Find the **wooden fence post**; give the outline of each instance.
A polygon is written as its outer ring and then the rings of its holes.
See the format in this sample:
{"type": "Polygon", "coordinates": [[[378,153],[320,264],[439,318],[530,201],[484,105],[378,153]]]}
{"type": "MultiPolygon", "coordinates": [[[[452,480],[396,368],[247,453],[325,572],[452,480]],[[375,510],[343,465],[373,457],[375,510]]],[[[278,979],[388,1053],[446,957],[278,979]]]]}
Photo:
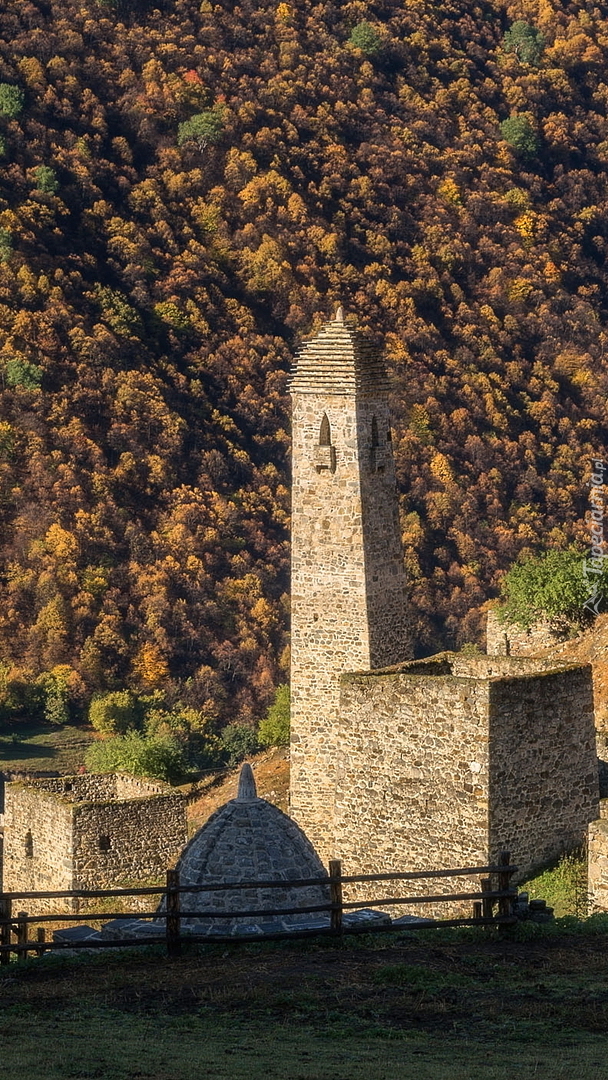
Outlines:
{"type": "Polygon", "coordinates": [[[168,956],[173,959],[179,957],[181,950],[180,923],[180,894],[178,890],[180,882],[178,870],[167,870],[166,915],[166,939],[168,956]]]}
{"type": "Polygon", "coordinates": [[[20,911],[17,916],[16,926],[17,952],[17,961],[24,961],[28,959],[27,949],[23,946],[27,946],[28,936],[28,925],[25,920],[28,912],[20,911]]]}
{"type": "MultiPolygon", "coordinates": [[[[510,865],[510,851],[502,850],[499,854],[498,862],[499,866],[506,868],[498,872],[498,883],[499,891],[507,891],[510,887],[511,872],[507,869],[510,865]]],[[[512,915],[513,905],[512,898],[507,896],[499,899],[498,908],[500,916],[508,917],[512,915]]]]}
{"type": "Polygon", "coordinates": [[[482,919],[482,903],[479,901],[475,901],[473,904],[473,919],[482,919]]]}
{"type": "Polygon", "coordinates": [[[333,934],[340,935],[342,932],[343,908],[342,906],[343,902],[341,876],[342,871],[340,860],[331,860],[329,864],[330,888],[330,901],[333,906],[330,915],[330,927],[333,934]]]}
{"type": "MultiPolygon", "coordinates": [[[[37,930],[37,942],[40,944],[44,944],[46,940],[46,932],[44,928],[39,927],[37,930]]],[[[39,958],[44,955],[45,950],[41,948],[36,950],[36,954],[39,958]]]]}
{"type": "MultiPolygon", "coordinates": [[[[10,945],[11,939],[11,899],[5,895],[0,895],[0,944],[6,946],[10,945]]],[[[0,953],[0,965],[8,965],[10,962],[10,953],[8,950],[0,953]]]]}
{"type": "MultiPolygon", "coordinates": [[[[482,895],[482,913],[484,919],[491,919],[493,916],[493,900],[485,895],[482,895]]],[[[492,883],[491,878],[483,878],[481,881],[481,886],[482,894],[488,893],[492,891],[492,883]]]]}

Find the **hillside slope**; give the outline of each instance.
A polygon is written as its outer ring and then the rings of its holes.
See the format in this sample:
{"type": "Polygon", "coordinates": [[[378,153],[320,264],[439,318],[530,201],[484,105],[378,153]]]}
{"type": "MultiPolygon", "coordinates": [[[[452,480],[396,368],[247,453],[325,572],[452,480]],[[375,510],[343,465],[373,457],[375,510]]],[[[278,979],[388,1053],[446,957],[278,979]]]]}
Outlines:
{"type": "Polygon", "coordinates": [[[608,119],[601,53],[608,41],[608,20],[601,9],[549,1],[410,3],[224,3],[165,0],[161,5],[65,0],[6,0],[0,14],[0,238],[0,488],[0,656],[31,677],[62,664],[71,668],[75,699],[126,682],[143,691],[163,686],[219,724],[258,716],[287,667],[288,423],[285,377],[292,349],[340,299],[379,343],[384,340],[394,381],[395,441],[407,555],[423,650],[477,635],[480,608],[517,552],[582,538],[586,478],[605,437],[608,390],[605,365],[608,119]],[[504,50],[504,31],[522,17],[545,38],[532,64],[504,50]]]}

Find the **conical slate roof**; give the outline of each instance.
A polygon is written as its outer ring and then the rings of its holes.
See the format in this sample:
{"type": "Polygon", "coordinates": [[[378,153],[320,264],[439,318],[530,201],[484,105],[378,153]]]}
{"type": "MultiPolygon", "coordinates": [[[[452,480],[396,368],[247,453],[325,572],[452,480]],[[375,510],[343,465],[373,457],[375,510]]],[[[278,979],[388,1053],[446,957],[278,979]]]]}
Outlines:
{"type": "Polygon", "coordinates": [[[328,321],[315,338],[301,346],[296,355],[290,382],[290,393],[357,394],[375,394],[388,391],[390,387],[384,363],[381,357],[354,326],[344,321],[343,309],[339,307],[334,320],[328,321]]]}
{"type": "MultiPolygon", "coordinates": [[[[246,764],[242,767],[237,797],[215,812],[187,845],[178,864],[181,885],[203,885],[263,881],[282,881],[311,878],[327,878],[327,872],[310,842],[296,823],[276,807],[258,796],[251,767],[246,764]]],[[[181,907],[184,912],[197,912],[196,919],[184,919],[200,932],[207,912],[225,911],[228,917],[232,911],[299,908],[329,902],[328,886],[322,884],[298,888],[257,888],[181,894],[181,907]]],[[[219,933],[233,932],[236,926],[253,924],[261,930],[277,923],[277,915],[266,919],[261,915],[253,917],[209,920],[209,928],[219,933]]],[[[310,922],[314,915],[304,914],[285,917],[288,923],[310,922]]]]}

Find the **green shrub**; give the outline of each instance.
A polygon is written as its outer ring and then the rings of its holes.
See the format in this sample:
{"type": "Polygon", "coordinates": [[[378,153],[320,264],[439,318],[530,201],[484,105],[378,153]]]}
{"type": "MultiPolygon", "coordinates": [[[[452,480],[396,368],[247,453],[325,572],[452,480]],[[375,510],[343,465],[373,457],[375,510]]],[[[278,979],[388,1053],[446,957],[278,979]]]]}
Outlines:
{"type": "Polygon", "coordinates": [[[55,687],[48,690],[45,696],[44,709],[44,717],[47,722],[57,725],[62,725],[68,723],[70,719],[69,699],[69,695],[66,689],[61,687],[55,687]]]}
{"type": "Polygon", "coordinates": [[[35,184],[38,190],[47,193],[55,193],[60,186],[54,169],[44,165],[40,165],[34,171],[35,184]]]}
{"type": "Polygon", "coordinates": [[[503,602],[497,611],[501,621],[514,623],[527,629],[540,619],[563,619],[575,625],[583,624],[589,617],[583,607],[588,600],[591,586],[597,587],[599,599],[605,604],[608,599],[608,567],[598,574],[585,575],[585,556],[572,548],[566,551],[549,551],[540,556],[529,558],[512,566],[501,583],[503,602]]]}
{"type": "Polygon", "coordinates": [[[465,642],[461,647],[460,651],[463,656],[468,657],[475,657],[480,655],[484,655],[480,647],[477,643],[469,642],[465,642]]]}
{"type": "Polygon", "coordinates": [[[223,108],[215,106],[211,109],[205,110],[179,125],[177,140],[180,147],[190,140],[197,143],[200,149],[204,149],[207,144],[219,142],[224,129],[223,108]]]}
{"type": "Polygon", "coordinates": [[[5,116],[10,119],[16,118],[22,112],[24,104],[24,92],[17,86],[5,83],[0,83],[0,114],[5,116]]]}
{"type": "Polygon", "coordinates": [[[8,146],[6,138],[0,134],[0,157],[5,157],[7,153],[8,146]]]}
{"type": "Polygon", "coordinates": [[[125,336],[136,336],[143,331],[143,323],[138,312],[125,298],[122,293],[109,287],[98,285],[95,290],[95,295],[103,314],[104,319],[117,334],[125,336]]]}
{"type": "Polygon", "coordinates": [[[282,684],[277,688],[273,705],[269,709],[267,715],[260,723],[258,731],[258,738],[260,745],[264,747],[275,746],[288,746],[290,739],[290,690],[288,684],[282,684]]]}
{"type": "Polygon", "coordinates": [[[501,134],[504,140],[524,158],[534,157],[539,148],[539,140],[528,117],[521,115],[514,115],[503,121],[500,125],[501,134]]]}
{"type": "Polygon", "coordinates": [[[141,722],[141,709],[134,694],[129,690],[122,690],[94,696],[90,703],[88,717],[91,724],[98,732],[108,735],[122,735],[139,727],[141,722]]]}
{"type": "Polygon", "coordinates": [[[539,30],[522,20],[518,20],[512,24],[510,28],[503,37],[503,48],[506,53],[514,53],[521,62],[532,64],[537,64],[542,56],[545,44],[543,35],[539,30]]]}
{"type": "Polygon", "coordinates": [[[373,25],[366,21],[362,21],[355,26],[352,31],[349,38],[349,43],[367,56],[373,56],[380,52],[382,45],[382,40],[378,32],[373,25]]]}
{"type": "Polygon", "coordinates": [[[530,898],[545,899],[549,906],[553,907],[556,917],[571,916],[582,918],[586,916],[588,909],[587,878],[587,862],[585,850],[578,850],[561,856],[558,862],[525,883],[521,888],[528,891],[530,898]]]}
{"type": "Polygon", "coordinates": [[[129,731],[126,735],[114,737],[94,744],[87,752],[85,759],[87,767],[92,773],[124,772],[134,776],[141,776],[176,783],[183,779],[187,772],[187,766],[182,749],[177,740],[167,736],[148,736],[136,731],[129,731]]]}
{"type": "Polygon", "coordinates": [[[221,743],[227,763],[231,766],[236,765],[246,757],[256,752],[259,748],[257,734],[249,727],[235,722],[226,726],[221,733],[221,743]]]}
{"type": "Polygon", "coordinates": [[[42,372],[37,366],[21,358],[14,358],[7,362],[5,368],[5,381],[7,386],[11,388],[20,387],[27,389],[36,389],[41,386],[42,378],[42,372]]]}
{"type": "Polygon", "coordinates": [[[21,672],[16,669],[10,661],[0,661],[0,724],[36,711],[36,696],[31,682],[21,672]]]}
{"type": "Polygon", "coordinates": [[[0,227],[0,262],[7,262],[10,258],[13,252],[13,246],[12,235],[10,231],[4,227],[0,227]]]}
{"type": "Polygon", "coordinates": [[[178,704],[173,709],[169,710],[157,706],[148,710],[145,717],[145,733],[149,736],[168,736],[177,740],[182,748],[185,760],[192,769],[209,769],[220,765],[223,760],[223,747],[220,738],[212,732],[209,720],[198,710],[178,704]]]}

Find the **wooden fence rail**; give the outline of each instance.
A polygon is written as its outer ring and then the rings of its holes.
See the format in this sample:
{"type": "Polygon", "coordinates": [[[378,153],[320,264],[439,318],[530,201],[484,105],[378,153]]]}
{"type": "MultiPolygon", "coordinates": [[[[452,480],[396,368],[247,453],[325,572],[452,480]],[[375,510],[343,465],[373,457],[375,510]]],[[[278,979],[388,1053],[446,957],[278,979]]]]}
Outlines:
{"type": "MultiPolygon", "coordinates": [[[[344,912],[375,906],[404,906],[433,903],[473,901],[473,917],[425,920],[425,926],[458,926],[475,925],[504,927],[513,924],[512,904],[517,892],[509,884],[518,867],[510,865],[510,854],[503,850],[496,865],[428,871],[357,875],[342,875],[340,860],[331,860],[328,876],[286,881],[264,881],[199,885],[180,884],[178,870],[168,870],[165,886],[117,889],[75,890],[32,892],[17,891],[0,895],[0,964],[9,964],[11,952],[24,961],[30,951],[41,957],[46,950],[64,949],[128,947],[164,943],[171,958],[179,956],[183,942],[240,942],[369,932],[369,926],[347,926],[343,920],[344,912]],[[225,911],[190,911],[181,907],[182,894],[250,889],[304,888],[313,885],[329,886],[329,899],[327,903],[285,908],[246,909],[225,911]],[[184,934],[181,924],[184,919],[228,919],[309,914],[317,914],[329,912],[329,926],[323,929],[306,928],[259,934],[220,935],[184,934]],[[483,875],[496,875],[498,888],[493,888],[491,876],[481,878],[479,891],[371,898],[353,901],[343,900],[343,886],[350,883],[403,881],[483,875]],[[85,940],[81,942],[48,942],[41,923],[107,921],[114,919],[137,920],[153,919],[165,924],[159,935],[117,940],[85,940]],[[23,909],[14,914],[14,903],[22,900],[83,899],[144,896],[162,896],[165,900],[164,911],[27,914],[23,909]],[[36,941],[28,939],[28,928],[33,923],[38,925],[36,941]]],[[[373,929],[384,932],[402,928],[387,926],[373,929]]]]}

